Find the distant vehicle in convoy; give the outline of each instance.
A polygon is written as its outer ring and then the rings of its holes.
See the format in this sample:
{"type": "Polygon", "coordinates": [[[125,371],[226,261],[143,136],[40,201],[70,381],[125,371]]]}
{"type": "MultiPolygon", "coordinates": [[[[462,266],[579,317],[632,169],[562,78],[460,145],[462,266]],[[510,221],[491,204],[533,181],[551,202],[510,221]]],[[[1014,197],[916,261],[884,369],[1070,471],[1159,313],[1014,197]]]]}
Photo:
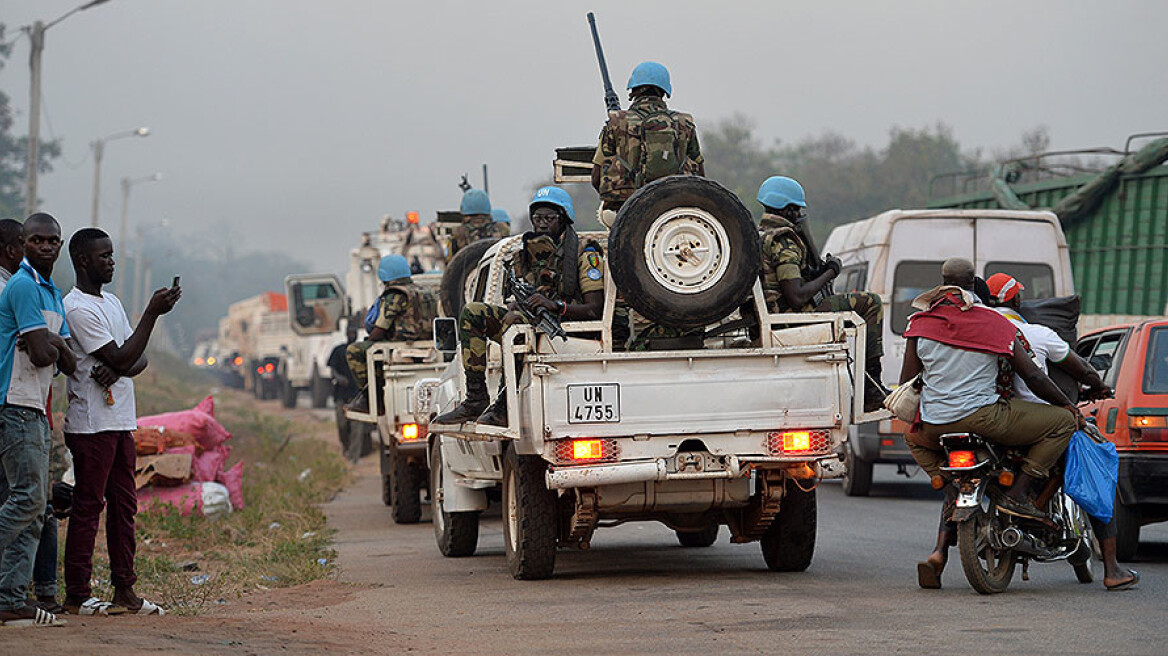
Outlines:
{"type": "Polygon", "coordinates": [[[216,356],[218,371],[225,384],[242,387],[262,400],[277,398],[279,389],[276,374],[277,364],[295,338],[288,322],[288,308],[286,296],[275,292],[265,292],[229,305],[227,316],[220,320],[217,348],[221,355],[216,356]]]}
{"type": "MultiPolygon", "coordinates": [[[[941,283],[940,272],[942,262],[949,257],[965,257],[974,263],[976,272],[985,279],[997,272],[1007,272],[1025,285],[1027,302],[1074,294],[1068,246],[1057,218],[1052,212],[997,210],[890,210],[873,217],[835,227],[821,250],[839,257],[844,266],[835,282],[835,292],[869,291],[880,295],[885,309],[883,369],[886,387],[897,384],[905,347],[904,333],[914,297],[941,283]]],[[[846,495],[865,496],[870,492],[874,464],[895,464],[902,473],[916,464],[901,437],[909,427],[894,418],[852,427],[844,447],[847,466],[843,484],[846,495]]]]}
{"type": "Polygon", "coordinates": [[[1084,358],[1098,371],[1104,382],[1115,390],[1114,398],[1091,402],[1083,406],[1085,415],[1094,418],[1103,435],[1117,446],[1120,460],[1118,491],[1115,507],[1117,538],[1117,558],[1130,561],[1136,555],[1142,526],[1150,523],[1168,521],[1168,319],[1161,318],[1104,328],[1085,334],[1075,345],[1075,351],[1084,358]]]}
{"type": "MultiPolygon", "coordinates": [[[[429,451],[435,538],[445,556],[470,556],[477,548],[479,515],[488,505],[488,492],[501,490],[505,549],[510,572],[517,579],[540,579],[552,575],[558,547],[588,548],[595,529],[631,521],[656,520],[674,529],[682,546],[705,547],[715,543],[722,525],[727,525],[733,542],[759,541],[769,569],[798,572],[810,566],[816,541],[816,484],[843,472],[837,452],[852,423],[864,420],[862,390],[854,393],[852,380],[862,380],[863,322],[853,313],[768,313],[758,279],[759,237],[749,213],[734,195],[710,180],[676,176],[651,183],[625,204],[611,234],[584,232],[579,239],[594,239],[606,246],[605,301],[601,321],[563,323],[567,340],[553,339],[526,324],[514,324],[488,352],[488,389],[495,389],[505,369],[508,427],[474,424],[430,425],[429,451]],[[627,301],[648,318],[705,330],[702,348],[624,353],[612,334],[618,287],[627,301]],[[669,200],[684,197],[684,207],[669,200]]],[[[522,245],[518,236],[491,245],[469,274],[463,298],[503,305],[506,263],[522,245]]],[[[416,412],[433,417],[458,404],[464,387],[461,359],[456,358],[437,381],[419,383],[416,412]]],[[[455,349],[452,318],[436,321],[436,346],[449,353],[455,349]]]]}

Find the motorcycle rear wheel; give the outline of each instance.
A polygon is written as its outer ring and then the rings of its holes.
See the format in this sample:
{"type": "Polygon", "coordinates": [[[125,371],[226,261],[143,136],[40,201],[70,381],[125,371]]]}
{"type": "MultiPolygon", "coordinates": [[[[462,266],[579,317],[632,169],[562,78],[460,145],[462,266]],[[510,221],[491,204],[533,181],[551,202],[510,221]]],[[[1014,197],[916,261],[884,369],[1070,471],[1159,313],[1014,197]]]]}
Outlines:
{"type": "Polygon", "coordinates": [[[1004,592],[1012,579],[1016,566],[1015,556],[1013,550],[998,550],[990,543],[989,534],[995,523],[996,509],[992,507],[989,512],[979,512],[958,525],[958,545],[963,570],[969,583],[978,593],[987,595],[1004,592]]]}

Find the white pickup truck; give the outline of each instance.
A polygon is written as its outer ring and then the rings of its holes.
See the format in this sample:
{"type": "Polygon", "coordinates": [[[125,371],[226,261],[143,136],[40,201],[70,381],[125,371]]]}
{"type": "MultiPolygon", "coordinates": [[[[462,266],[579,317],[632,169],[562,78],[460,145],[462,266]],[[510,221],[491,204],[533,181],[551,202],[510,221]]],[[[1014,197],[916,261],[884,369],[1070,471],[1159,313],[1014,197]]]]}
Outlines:
{"type": "MultiPolygon", "coordinates": [[[[853,313],[770,314],[757,281],[757,235],[749,214],[730,193],[737,208],[703,204],[700,193],[690,198],[670,188],[658,190],[687,204],[667,209],[633,201],[665,181],[657,181],[626,203],[611,233],[582,233],[580,239],[597,239],[607,250],[604,313],[599,321],[563,323],[567,341],[554,340],[526,325],[513,325],[488,353],[488,389],[497,389],[501,370],[506,372],[509,417],[508,428],[472,424],[430,426],[430,462],[435,536],[444,556],[468,556],[476,550],[479,514],[488,506],[488,491],[501,486],[506,556],[511,573],[518,579],[548,578],[553,572],[557,547],[588,548],[596,528],[653,519],[674,529],[682,546],[702,547],[714,544],[721,525],[728,525],[733,543],[760,541],[767,565],[775,571],[801,571],[811,563],[816,537],[815,487],[820,479],[841,476],[840,446],[852,423],[863,419],[862,383],[863,321],[853,313]],[[747,290],[732,298],[739,325],[754,325],[704,340],[702,349],[626,352],[612,338],[619,292],[636,309],[651,312],[653,301],[630,298],[629,287],[657,285],[651,296],[666,305],[697,307],[717,280],[736,274],[747,290]],[[639,212],[644,220],[625,218],[639,212]]],[[[469,279],[467,298],[503,305],[505,266],[523,242],[514,236],[492,246],[469,279]]],[[[432,416],[450,409],[462,397],[463,367],[456,357],[439,380],[425,384],[417,411],[432,416]]],[[[439,349],[454,350],[449,324],[435,329],[439,349]]]]}

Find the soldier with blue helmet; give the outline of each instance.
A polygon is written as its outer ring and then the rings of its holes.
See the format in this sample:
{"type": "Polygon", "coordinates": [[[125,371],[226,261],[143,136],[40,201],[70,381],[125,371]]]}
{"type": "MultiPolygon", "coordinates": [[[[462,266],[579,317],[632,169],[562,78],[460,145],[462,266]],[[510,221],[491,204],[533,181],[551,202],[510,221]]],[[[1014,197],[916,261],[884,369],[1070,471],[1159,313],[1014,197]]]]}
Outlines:
{"type": "Polygon", "coordinates": [[[510,225],[511,221],[510,217],[506,210],[499,208],[492,208],[491,213],[493,220],[497,223],[510,225]]]}
{"type": "MultiPolygon", "coordinates": [[[[532,198],[529,209],[533,230],[523,235],[523,247],[510,260],[509,265],[517,277],[525,280],[539,290],[527,302],[530,310],[541,306],[565,321],[586,321],[600,319],[604,301],[604,273],[603,254],[599,243],[589,240],[582,243],[574,228],[574,207],[570,195],[560,187],[547,186],[539,189],[532,198]]],[[[507,425],[506,395],[502,386],[495,402],[488,407],[489,399],[485,379],[489,341],[499,342],[508,326],[524,319],[515,302],[506,307],[471,301],[464,307],[459,317],[459,338],[466,383],[464,400],[458,406],[434,419],[434,424],[458,424],[469,422],[501,426],[507,425]]]]}
{"type": "Polygon", "coordinates": [[[829,254],[820,263],[805,227],[807,202],[804,189],[796,180],[785,176],[773,176],[761,183],[756,200],[765,208],[760,224],[762,250],[760,278],[769,310],[773,312],[825,312],[854,311],[866,321],[866,363],[865,412],[879,409],[887,391],[881,384],[883,347],[883,307],[879,296],[869,292],[830,294],[830,284],[840,273],[841,261],[829,254]]]}
{"type": "Polygon", "coordinates": [[[500,238],[510,235],[510,224],[498,222],[493,216],[493,211],[488,194],[481,189],[468,189],[463,195],[460,205],[460,212],[462,216],[462,223],[453,230],[447,244],[447,259],[451,258],[461,249],[478,240],[489,238],[500,238]]]}
{"type": "Polygon", "coordinates": [[[628,82],[631,104],[628,110],[612,111],[600,135],[599,144],[593,159],[592,185],[599,192],[604,209],[616,211],[637,189],[657,179],[678,174],[694,174],[704,176],[704,163],[693,118],[690,114],[669,110],[664,99],[672,93],[669,71],[661,63],[646,61],[635,67],[628,82]]]}
{"type": "Polygon", "coordinates": [[[368,383],[368,373],[366,363],[366,352],[377,341],[416,341],[430,339],[432,321],[437,315],[437,301],[432,293],[413,283],[410,262],[401,254],[391,254],[381,258],[378,269],[378,278],[383,284],[383,291],[365,317],[366,339],[352,343],[346,349],[345,358],[353,376],[353,384],[362,390],[344,409],[365,413],[369,412],[368,383]]]}

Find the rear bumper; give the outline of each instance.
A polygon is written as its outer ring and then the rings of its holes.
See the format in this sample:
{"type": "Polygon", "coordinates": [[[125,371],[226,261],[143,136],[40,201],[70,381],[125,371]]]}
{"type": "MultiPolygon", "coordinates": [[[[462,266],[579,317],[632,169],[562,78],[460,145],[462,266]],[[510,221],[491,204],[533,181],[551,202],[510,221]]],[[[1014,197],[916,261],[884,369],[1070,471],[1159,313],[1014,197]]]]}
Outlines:
{"type": "Polygon", "coordinates": [[[1120,499],[1126,504],[1168,504],[1168,453],[1119,453],[1119,479],[1118,484],[1120,499]]]}
{"type": "Polygon", "coordinates": [[[742,462],[735,456],[727,456],[725,468],[702,471],[671,471],[666,459],[587,466],[551,468],[546,475],[548,489],[588,488],[611,485],[657,481],[679,481],[732,479],[744,476],[744,470],[752,464],[779,463],[794,465],[805,463],[814,467],[822,462],[816,473],[827,478],[832,466],[839,463],[835,454],[797,460],[778,458],[756,457],[744,458],[742,462]]]}

